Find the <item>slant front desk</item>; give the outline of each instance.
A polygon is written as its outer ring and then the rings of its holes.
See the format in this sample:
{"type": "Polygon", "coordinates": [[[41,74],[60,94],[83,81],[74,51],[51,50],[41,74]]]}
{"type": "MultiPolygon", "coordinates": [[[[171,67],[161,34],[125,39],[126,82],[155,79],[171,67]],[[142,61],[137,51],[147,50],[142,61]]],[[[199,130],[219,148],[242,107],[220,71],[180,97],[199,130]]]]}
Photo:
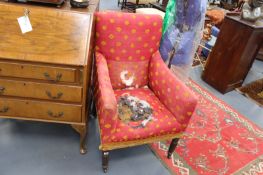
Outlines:
{"type": "Polygon", "coordinates": [[[87,102],[88,104],[87,96],[90,85],[90,79],[92,59],[93,19],[92,14],[61,10],[28,6],[30,20],[32,25],[33,31],[22,34],[18,23],[17,18],[24,15],[24,11],[26,6],[22,6],[14,4],[0,3],[0,88],[0,117],[25,120],[61,123],[71,125],[80,135],[80,152],[85,154],[86,150],[85,143],[87,127],[87,102]]]}

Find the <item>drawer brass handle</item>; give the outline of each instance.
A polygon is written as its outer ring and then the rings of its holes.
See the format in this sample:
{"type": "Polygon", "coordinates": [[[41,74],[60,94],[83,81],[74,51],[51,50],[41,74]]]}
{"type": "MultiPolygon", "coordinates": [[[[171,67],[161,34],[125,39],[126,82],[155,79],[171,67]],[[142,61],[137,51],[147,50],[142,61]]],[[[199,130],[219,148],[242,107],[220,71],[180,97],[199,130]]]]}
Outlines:
{"type": "Polygon", "coordinates": [[[62,112],[57,113],[59,114],[55,114],[51,111],[48,111],[47,113],[50,117],[55,118],[59,118],[63,117],[64,113],[62,112]]]}
{"type": "Polygon", "coordinates": [[[1,86],[0,87],[0,95],[4,93],[5,89],[5,87],[1,86]]]}
{"type": "Polygon", "coordinates": [[[59,99],[63,96],[63,93],[61,92],[57,93],[57,95],[56,96],[52,96],[51,92],[50,91],[46,91],[47,96],[52,99],[54,100],[59,99]]]}
{"type": "Polygon", "coordinates": [[[62,74],[60,73],[57,74],[55,79],[52,79],[50,75],[48,74],[50,73],[45,72],[44,75],[46,79],[50,81],[59,82],[62,77],[62,74]]]}
{"type": "Polygon", "coordinates": [[[0,111],[0,113],[4,113],[8,112],[9,108],[10,107],[4,106],[0,111]]]}

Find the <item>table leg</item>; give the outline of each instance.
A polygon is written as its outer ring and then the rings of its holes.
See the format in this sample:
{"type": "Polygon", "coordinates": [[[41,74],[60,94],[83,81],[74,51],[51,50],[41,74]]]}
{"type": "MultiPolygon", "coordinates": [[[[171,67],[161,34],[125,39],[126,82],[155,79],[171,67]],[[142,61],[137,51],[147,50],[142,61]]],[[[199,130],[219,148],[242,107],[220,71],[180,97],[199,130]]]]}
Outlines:
{"type": "Polygon", "coordinates": [[[126,5],[127,0],[123,0],[121,6],[121,10],[123,10],[123,9],[126,5]]]}
{"type": "Polygon", "coordinates": [[[87,129],[86,125],[71,125],[73,129],[79,133],[80,135],[80,152],[81,154],[85,154],[87,152],[86,143],[87,129]]]}

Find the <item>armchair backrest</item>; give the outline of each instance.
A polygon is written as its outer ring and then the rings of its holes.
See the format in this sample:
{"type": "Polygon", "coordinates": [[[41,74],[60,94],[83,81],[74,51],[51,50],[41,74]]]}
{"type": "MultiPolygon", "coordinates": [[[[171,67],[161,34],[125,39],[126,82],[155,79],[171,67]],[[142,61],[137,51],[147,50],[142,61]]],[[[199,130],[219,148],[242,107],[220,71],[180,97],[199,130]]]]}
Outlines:
{"type": "Polygon", "coordinates": [[[158,15],[151,15],[127,13],[115,12],[100,12],[96,14],[96,51],[104,55],[107,61],[111,82],[114,89],[118,89],[133,86],[143,86],[148,84],[148,69],[149,61],[153,53],[158,50],[162,31],[162,18],[158,15]]]}

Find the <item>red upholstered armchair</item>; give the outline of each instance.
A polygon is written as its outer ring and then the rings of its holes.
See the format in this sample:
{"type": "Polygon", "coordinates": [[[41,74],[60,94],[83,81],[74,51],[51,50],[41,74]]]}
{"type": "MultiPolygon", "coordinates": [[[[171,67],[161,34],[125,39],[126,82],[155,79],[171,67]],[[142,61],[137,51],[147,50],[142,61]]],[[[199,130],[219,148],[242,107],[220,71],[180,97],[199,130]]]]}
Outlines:
{"type": "Polygon", "coordinates": [[[197,103],[196,98],[186,86],[172,74],[163,61],[158,51],[160,38],[162,33],[162,20],[160,16],[112,12],[101,12],[96,14],[96,45],[95,96],[96,106],[99,123],[101,141],[100,150],[102,150],[102,164],[104,172],[107,172],[109,151],[115,149],[145,144],[157,141],[170,139],[172,140],[168,155],[168,159],[174,150],[182,133],[186,128],[197,103]],[[147,117],[138,119],[136,114],[132,120],[129,115],[124,115],[123,110],[120,110],[120,102],[125,100],[140,100],[142,106],[150,106],[151,110],[148,110],[147,117]]]}

